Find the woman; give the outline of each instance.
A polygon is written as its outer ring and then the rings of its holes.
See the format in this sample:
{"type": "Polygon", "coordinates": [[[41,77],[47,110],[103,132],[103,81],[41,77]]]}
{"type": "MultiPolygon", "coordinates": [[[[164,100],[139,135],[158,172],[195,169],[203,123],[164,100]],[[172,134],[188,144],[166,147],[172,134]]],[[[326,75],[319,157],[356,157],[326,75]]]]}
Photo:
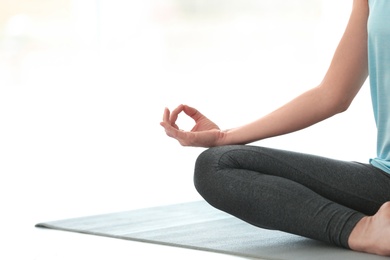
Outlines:
{"type": "Polygon", "coordinates": [[[211,205],[258,227],[279,230],[323,241],[354,250],[381,255],[390,255],[390,192],[390,114],[390,33],[390,24],[387,17],[390,12],[390,0],[354,0],[351,15],[343,36],[336,50],[330,66],[321,84],[311,89],[269,114],[243,126],[223,131],[214,123],[194,108],[186,105],[181,105],[171,112],[165,108],[162,124],[168,136],[178,140],[182,146],[196,146],[209,148],[199,156],[196,163],[194,180],[196,189],[211,205]],[[378,131],[377,157],[372,159],[367,164],[337,160],[311,155],[248,145],[252,142],[300,130],[346,110],[367,78],[369,73],[374,113],[378,131]],[[196,122],[191,131],[181,131],[175,122],[182,111],[196,122]]]}

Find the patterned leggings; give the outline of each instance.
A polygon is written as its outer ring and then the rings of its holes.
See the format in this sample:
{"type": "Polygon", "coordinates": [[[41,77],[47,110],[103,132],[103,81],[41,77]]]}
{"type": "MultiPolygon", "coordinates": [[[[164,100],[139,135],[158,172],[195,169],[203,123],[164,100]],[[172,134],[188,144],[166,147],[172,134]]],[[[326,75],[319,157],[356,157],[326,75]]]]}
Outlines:
{"type": "Polygon", "coordinates": [[[278,230],[322,241],[348,248],[348,239],[352,230],[359,220],[365,216],[375,214],[383,203],[390,200],[390,175],[369,164],[336,160],[313,155],[261,147],[245,145],[231,145],[211,148],[201,153],[196,162],[194,179],[195,187],[204,199],[214,207],[233,215],[251,224],[263,228],[278,230]]]}

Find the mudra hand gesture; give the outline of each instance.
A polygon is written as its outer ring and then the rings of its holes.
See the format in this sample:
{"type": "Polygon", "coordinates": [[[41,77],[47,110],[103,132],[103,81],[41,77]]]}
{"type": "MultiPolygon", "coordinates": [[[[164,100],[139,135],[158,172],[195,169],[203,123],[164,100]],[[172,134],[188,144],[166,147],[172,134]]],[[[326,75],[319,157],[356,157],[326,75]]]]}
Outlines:
{"type": "Polygon", "coordinates": [[[175,139],[183,146],[210,147],[217,146],[221,144],[225,134],[221,131],[217,125],[202,114],[196,109],[192,107],[185,105],[180,105],[171,112],[168,108],[165,108],[163,117],[163,121],[159,124],[163,126],[167,135],[175,139]],[[181,112],[183,112],[195,121],[195,126],[189,131],[185,131],[180,129],[176,122],[178,117],[181,112]]]}

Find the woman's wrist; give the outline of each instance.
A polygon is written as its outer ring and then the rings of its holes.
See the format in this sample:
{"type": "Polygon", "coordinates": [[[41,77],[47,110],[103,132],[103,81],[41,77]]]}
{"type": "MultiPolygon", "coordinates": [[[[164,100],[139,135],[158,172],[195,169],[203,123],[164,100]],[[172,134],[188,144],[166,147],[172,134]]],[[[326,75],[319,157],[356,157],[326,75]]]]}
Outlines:
{"type": "Polygon", "coordinates": [[[240,144],[244,144],[246,143],[242,140],[242,136],[240,136],[239,132],[238,134],[236,129],[229,129],[221,131],[221,135],[220,142],[218,145],[229,145],[240,144]]]}

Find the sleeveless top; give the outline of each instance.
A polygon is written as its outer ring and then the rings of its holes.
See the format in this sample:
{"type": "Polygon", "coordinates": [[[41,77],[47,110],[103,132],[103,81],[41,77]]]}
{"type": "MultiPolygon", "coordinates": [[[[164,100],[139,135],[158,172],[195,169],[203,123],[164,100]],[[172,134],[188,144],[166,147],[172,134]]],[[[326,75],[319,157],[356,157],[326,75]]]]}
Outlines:
{"type": "Polygon", "coordinates": [[[368,30],[368,59],[370,88],[374,115],[377,129],[377,150],[376,157],[370,159],[370,163],[374,166],[390,174],[390,0],[369,0],[369,17],[367,26],[368,30]]]}

